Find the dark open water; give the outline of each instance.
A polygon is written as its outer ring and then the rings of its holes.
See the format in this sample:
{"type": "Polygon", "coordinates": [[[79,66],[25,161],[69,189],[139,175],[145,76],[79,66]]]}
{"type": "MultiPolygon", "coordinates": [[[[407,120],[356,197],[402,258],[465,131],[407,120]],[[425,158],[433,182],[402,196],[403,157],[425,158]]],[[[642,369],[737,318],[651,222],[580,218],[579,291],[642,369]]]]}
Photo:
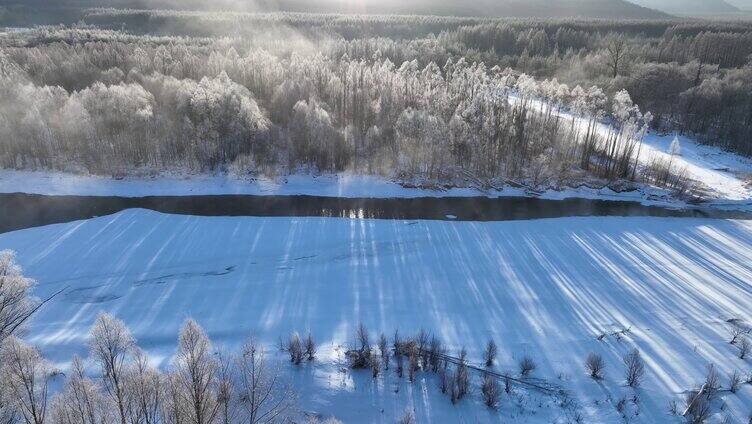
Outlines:
{"type": "Polygon", "coordinates": [[[583,199],[549,200],[519,197],[488,198],[484,197],[410,198],[341,198],[310,196],[254,196],[242,195],[119,197],[87,196],[48,196],[16,193],[12,194],[0,194],[0,232],[6,232],[25,228],[84,219],[111,214],[130,208],[145,208],[165,213],[207,216],[300,216],[399,219],[461,220],[466,221],[497,221],[582,216],[632,216],[725,218],[752,219],[752,213],[697,209],[675,209],[653,206],[645,206],[635,202],[583,199]]]}

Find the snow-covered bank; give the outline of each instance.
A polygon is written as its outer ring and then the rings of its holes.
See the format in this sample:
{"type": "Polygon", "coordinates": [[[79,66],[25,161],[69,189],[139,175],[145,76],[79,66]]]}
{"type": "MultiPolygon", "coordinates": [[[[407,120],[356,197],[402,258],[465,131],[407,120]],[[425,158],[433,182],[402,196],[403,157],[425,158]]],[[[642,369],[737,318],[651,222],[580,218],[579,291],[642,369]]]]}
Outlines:
{"type": "MultiPolygon", "coordinates": [[[[642,167],[656,159],[671,163],[674,170],[680,172],[685,171],[688,178],[696,182],[709,192],[707,200],[712,206],[739,209],[752,209],[752,159],[716,147],[703,144],[690,137],[674,135],[660,135],[649,131],[642,140],[641,147],[632,154],[642,167]],[[679,142],[679,151],[672,158],[671,145],[675,137],[679,142]]],[[[555,114],[569,121],[573,120],[582,132],[586,131],[589,123],[588,119],[574,115],[566,110],[556,110],[555,114]]],[[[612,129],[608,123],[600,122],[596,125],[595,132],[605,139],[612,129]]],[[[547,102],[540,100],[532,100],[529,104],[532,109],[538,111],[547,110],[547,102]]],[[[509,95],[510,102],[516,103],[522,99],[517,95],[509,95]]]]}
{"type": "MultiPolygon", "coordinates": [[[[661,423],[682,421],[667,412],[669,401],[681,402],[683,391],[702,381],[707,363],[716,363],[725,385],[732,370],[751,371],[752,363],[738,358],[738,349],[728,343],[729,317],[752,323],[752,223],[743,221],[645,218],[578,218],[488,223],[466,222],[353,220],[332,218],[197,217],[166,215],[143,210],[130,210],[110,216],[1,234],[0,247],[15,249],[28,275],[39,280],[36,294],[43,296],[68,287],[35,317],[28,339],[61,366],[74,353],[85,353],[85,336],[98,311],[106,310],[125,320],[154,361],[163,363],[173,354],[178,327],[185,317],[197,318],[216,342],[232,349],[251,332],[270,347],[292,330],[312,331],[322,346],[319,362],[296,369],[284,365],[300,392],[303,409],[335,415],[347,422],[391,422],[408,405],[415,408],[420,422],[476,422],[507,421],[541,423],[568,418],[560,408],[544,399],[502,396],[501,412],[489,412],[481,405],[477,391],[457,406],[438,393],[435,379],[422,373],[413,385],[390,375],[374,382],[368,373],[343,373],[339,346],[349,343],[360,320],[373,331],[410,333],[422,327],[437,334],[454,351],[465,345],[473,362],[479,361],[484,344],[492,336],[499,346],[500,370],[516,370],[516,361],[526,353],[538,360],[535,376],[550,379],[575,393],[585,422],[623,422],[614,406],[623,395],[630,399],[634,391],[623,387],[621,355],[638,346],[647,361],[647,380],[637,392],[640,414],[629,422],[661,423]],[[607,364],[605,381],[593,382],[584,372],[584,359],[591,350],[603,355],[607,364]],[[620,340],[610,337],[597,341],[597,334],[629,327],[632,331],[620,340]]],[[[721,392],[726,407],[714,417],[717,423],[728,414],[733,422],[745,422],[752,411],[752,386],[744,384],[736,394],[721,392]]]]}
{"type": "MultiPolygon", "coordinates": [[[[25,193],[47,195],[117,196],[125,197],[209,195],[304,195],[334,197],[371,198],[461,197],[486,196],[490,197],[513,196],[534,196],[546,199],[578,198],[635,201],[645,204],[672,207],[684,207],[689,205],[670,197],[668,191],[650,187],[632,191],[617,192],[609,188],[593,188],[586,186],[561,190],[550,190],[533,193],[525,189],[508,186],[498,190],[482,190],[471,188],[432,189],[406,186],[377,176],[357,175],[347,173],[331,175],[292,175],[271,179],[244,179],[226,175],[207,175],[199,174],[175,176],[167,175],[156,177],[128,177],[117,179],[106,177],[52,172],[19,171],[1,170],[0,175],[0,193],[25,193]]],[[[739,203],[739,208],[745,207],[745,203],[739,203]]]]}
{"type": "MultiPolygon", "coordinates": [[[[0,193],[18,192],[47,195],[121,196],[126,197],[239,194],[246,195],[308,195],[334,197],[407,198],[415,197],[536,196],[547,199],[580,198],[638,201],[644,204],[686,208],[686,203],[673,197],[665,190],[654,187],[642,187],[638,190],[617,192],[609,188],[595,188],[586,186],[533,193],[523,188],[507,186],[497,190],[480,190],[473,188],[451,188],[444,190],[410,187],[380,177],[347,173],[317,176],[301,174],[284,176],[274,179],[250,179],[221,174],[164,174],[154,177],[128,177],[117,179],[107,177],[54,172],[0,170],[0,193]]],[[[752,160],[714,147],[700,144],[688,137],[680,137],[681,152],[671,160],[675,169],[685,169],[690,178],[702,184],[710,192],[705,201],[708,206],[725,209],[752,210],[752,160]]],[[[655,158],[670,159],[670,146],[674,136],[665,136],[649,133],[644,139],[640,157],[642,164],[655,158]]],[[[609,131],[607,124],[599,124],[597,131],[604,135],[609,131]]],[[[586,126],[587,121],[575,117],[579,125],[586,126]]],[[[565,112],[559,113],[568,120],[573,118],[565,112]]],[[[534,107],[542,107],[541,102],[532,102],[534,107]]]]}

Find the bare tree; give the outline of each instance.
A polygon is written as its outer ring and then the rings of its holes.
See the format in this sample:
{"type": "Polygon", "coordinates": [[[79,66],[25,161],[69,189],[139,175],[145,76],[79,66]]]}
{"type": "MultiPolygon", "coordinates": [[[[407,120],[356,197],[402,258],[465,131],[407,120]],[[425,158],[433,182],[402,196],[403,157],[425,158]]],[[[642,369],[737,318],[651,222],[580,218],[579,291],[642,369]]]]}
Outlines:
{"type": "Polygon", "coordinates": [[[618,76],[629,53],[629,49],[626,38],[621,34],[610,34],[605,38],[606,47],[606,51],[608,55],[607,62],[611,72],[611,76],[614,78],[618,76]]]}
{"type": "Polygon", "coordinates": [[[415,354],[418,355],[421,361],[420,365],[422,369],[426,369],[428,367],[429,353],[427,348],[429,341],[428,335],[422,327],[415,337],[415,354]]]}
{"type": "Polygon", "coordinates": [[[740,326],[736,325],[733,325],[730,330],[730,334],[731,338],[729,342],[731,344],[736,344],[740,337],[744,336],[743,335],[748,333],[747,331],[743,330],[740,326]]]}
{"type": "Polygon", "coordinates": [[[634,387],[638,387],[641,383],[645,373],[645,367],[639,351],[634,349],[624,357],[623,360],[625,368],[625,378],[627,385],[634,387]]]}
{"type": "Polygon", "coordinates": [[[591,352],[587,357],[585,366],[591,378],[598,380],[603,378],[603,371],[605,367],[605,363],[601,355],[591,352]]]}
{"type": "Polygon", "coordinates": [[[364,325],[360,323],[356,332],[356,338],[360,345],[360,351],[365,352],[366,350],[370,350],[370,341],[368,331],[364,325]]]}
{"type": "Polygon", "coordinates": [[[298,365],[302,362],[304,354],[302,342],[298,333],[292,333],[288,342],[287,349],[290,359],[293,364],[298,365]]]}
{"type": "Polygon", "coordinates": [[[699,390],[689,390],[685,396],[686,408],[686,417],[688,422],[692,424],[703,424],[710,416],[711,409],[710,408],[710,404],[707,397],[699,395],[699,390]]]}
{"type": "Polygon", "coordinates": [[[12,407],[25,423],[36,424],[44,424],[47,417],[48,385],[53,371],[51,366],[41,355],[38,350],[26,344],[14,336],[6,337],[0,349],[0,362],[4,379],[0,384],[6,385],[9,393],[12,407]]]}
{"type": "Polygon", "coordinates": [[[709,364],[707,368],[704,386],[705,390],[704,391],[708,400],[711,400],[715,395],[720,387],[720,378],[714,364],[709,364]]]}
{"type": "Polygon", "coordinates": [[[51,405],[51,415],[55,424],[104,424],[112,422],[112,415],[101,392],[101,387],[94,381],[86,378],[83,363],[78,356],[73,356],[71,367],[63,392],[53,398],[51,405]]]}
{"type": "Polygon", "coordinates": [[[282,417],[293,409],[295,405],[293,392],[281,382],[279,369],[270,367],[267,363],[264,349],[251,339],[245,343],[239,359],[238,369],[239,373],[239,392],[240,402],[245,414],[244,421],[252,424],[273,422],[280,421],[282,417]]]}
{"type": "Polygon", "coordinates": [[[184,424],[189,422],[187,403],[178,372],[172,371],[165,375],[163,382],[163,399],[162,403],[161,414],[164,424],[184,424]]]}
{"type": "Polygon", "coordinates": [[[23,276],[21,267],[15,262],[15,253],[9,250],[1,250],[0,255],[0,343],[6,338],[19,332],[40,303],[31,297],[30,292],[34,284],[33,280],[23,276]]]}
{"type": "Polygon", "coordinates": [[[235,376],[236,372],[234,356],[220,351],[217,355],[217,361],[218,365],[216,381],[216,392],[218,407],[218,421],[223,424],[231,424],[237,421],[238,410],[237,406],[236,397],[235,376]]]}
{"type": "Polygon", "coordinates": [[[457,394],[457,399],[460,399],[469,392],[469,372],[466,359],[467,353],[464,347],[463,347],[460,352],[455,374],[455,383],[457,394]]]}
{"type": "Polygon", "coordinates": [[[442,359],[441,359],[444,353],[444,349],[439,339],[434,336],[433,335],[429,344],[429,363],[430,367],[433,372],[438,372],[439,368],[441,365],[442,359]]]}
{"type": "Polygon", "coordinates": [[[729,377],[729,389],[732,393],[736,393],[741,383],[741,375],[739,371],[738,370],[734,370],[732,374],[729,377]]]}
{"type": "Polygon", "coordinates": [[[529,375],[533,371],[535,370],[537,366],[533,359],[530,356],[526,355],[519,360],[518,366],[520,371],[520,375],[525,376],[529,375]]]}
{"type": "Polygon", "coordinates": [[[401,338],[399,334],[399,330],[395,330],[395,332],[393,338],[393,348],[395,357],[403,355],[402,354],[402,345],[403,343],[401,338]]]}
{"type": "Polygon", "coordinates": [[[486,346],[484,353],[484,361],[486,367],[492,367],[496,358],[498,350],[496,345],[493,340],[489,340],[486,346]]]}
{"type": "Polygon", "coordinates": [[[385,370],[389,370],[390,354],[388,348],[388,344],[386,336],[382,332],[379,337],[378,345],[379,349],[381,355],[385,370]]]}
{"type": "Polygon", "coordinates": [[[750,351],[752,348],[752,344],[747,337],[742,337],[740,341],[739,342],[739,358],[743,360],[749,355],[750,351]]]}
{"type": "Polygon", "coordinates": [[[174,359],[173,366],[179,391],[180,409],[191,424],[208,424],[213,422],[218,413],[218,404],[216,392],[216,375],[218,367],[217,361],[212,355],[210,341],[202,328],[193,319],[187,319],[182,327],[178,342],[178,349],[174,359]]]}
{"type": "Polygon", "coordinates": [[[504,385],[504,389],[505,393],[510,394],[511,392],[511,380],[510,376],[508,372],[507,371],[504,375],[503,379],[504,385]]]}
{"type": "Polygon", "coordinates": [[[159,371],[149,364],[147,355],[136,347],[133,351],[133,360],[128,366],[125,374],[125,389],[128,394],[127,415],[129,423],[146,424],[158,424],[160,420],[160,412],[162,408],[163,384],[163,377],[159,371]]]}
{"type": "Polygon", "coordinates": [[[405,410],[405,411],[398,421],[398,424],[415,424],[416,420],[412,410],[408,409],[405,410]]]}
{"type": "Polygon", "coordinates": [[[127,419],[126,415],[127,393],[124,387],[126,361],[135,345],[135,341],[126,325],[121,321],[103,312],[98,317],[90,332],[89,343],[89,350],[91,355],[98,363],[101,369],[104,388],[117,409],[120,423],[126,424],[127,419]]]}
{"type": "Polygon", "coordinates": [[[484,402],[487,407],[491,408],[495,408],[498,406],[501,389],[499,384],[496,378],[489,374],[485,374],[481,386],[481,391],[484,402]]]}
{"type": "Polygon", "coordinates": [[[378,356],[373,356],[371,362],[371,370],[373,379],[377,378],[380,372],[381,366],[381,361],[378,356]]]}
{"type": "Polygon", "coordinates": [[[413,353],[411,353],[408,357],[408,379],[411,383],[415,381],[416,371],[418,367],[418,355],[413,353]]]}

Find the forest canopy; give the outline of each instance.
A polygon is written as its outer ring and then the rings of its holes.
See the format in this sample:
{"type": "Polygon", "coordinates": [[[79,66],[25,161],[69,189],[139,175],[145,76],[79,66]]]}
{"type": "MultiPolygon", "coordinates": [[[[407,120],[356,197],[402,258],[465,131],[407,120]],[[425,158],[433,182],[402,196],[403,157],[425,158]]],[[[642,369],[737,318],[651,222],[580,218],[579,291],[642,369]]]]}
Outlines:
{"type": "Polygon", "coordinates": [[[210,13],[99,9],[89,11],[84,22],[72,27],[45,27],[4,35],[1,53],[0,165],[12,168],[40,168],[115,174],[144,170],[188,169],[195,171],[223,170],[240,174],[355,171],[437,183],[523,181],[534,186],[572,184],[588,177],[644,181],[683,190],[679,170],[665,170],[665,163],[638,167],[639,143],[646,130],[690,133],[705,141],[747,155],[752,154],[752,23],[649,21],[516,20],[437,17],[210,13]],[[595,122],[610,121],[612,130],[606,135],[594,131],[595,122]]]}

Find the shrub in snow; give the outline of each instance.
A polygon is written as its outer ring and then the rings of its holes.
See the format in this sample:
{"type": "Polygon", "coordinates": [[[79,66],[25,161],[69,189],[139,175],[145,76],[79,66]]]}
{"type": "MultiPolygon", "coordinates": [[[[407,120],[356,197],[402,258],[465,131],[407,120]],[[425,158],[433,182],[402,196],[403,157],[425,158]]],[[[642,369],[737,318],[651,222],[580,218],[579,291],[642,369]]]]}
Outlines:
{"type": "Polygon", "coordinates": [[[603,378],[603,371],[605,367],[605,363],[601,355],[594,353],[590,353],[587,358],[585,366],[591,378],[598,380],[603,378]]]}
{"type": "Polygon", "coordinates": [[[310,361],[315,359],[316,351],[316,346],[315,342],[310,333],[308,333],[308,334],[305,341],[305,354],[308,360],[310,361]]]}
{"type": "Polygon", "coordinates": [[[290,361],[294,364],[297,365],[301,363],[304,356],[304,352],[302,342],[298,333],[294,332],[290,337],[288,341],[287,348],[288,353],[290,357],[290,361]]]}
{"type": "Polygon", "coordinates": [[[411,383],[415,381],[415,377],[418,366],[418,356],[413,354],[408,356],[408,379],[411,383]]]}
{"type": "Polygon", "coordinates": [[[438,372],[442,362],[442,357],[444,354],[444,350],[440,341],[433,335],[429,344],[429,357],[428,361],[430,368],[432,372],[438,372]]]}
{"type": "Polygon", "coordinates": [[[489,340],[486,346],[484,353],[484,357],[485,367],[489,367],[493,366],[498,350],[496,345],[493,340],[489,340]]]}
{"type": "Polygon", "coordinates": [[[645,367],[639,351],[634,349],[624,357],[623,360],[625,368],[625,379],[627,384],[631,387],[639,387],[645,374],[645,367]]]}
{"type": "Polygon", "coordinates": [[[736,344],[745,334],[749,334],[751,332],[748,330],[742,329],[742,328],[736,325],[735,325],[731,328],[730,332],[731,336],[731,340],[728,342],[731,344],[736,344]]]}
{"type": "Polygon", "coordinates": [[[498,405],[500,392],[501,390],[498,382],[496,378],[489,374],[485,374],[481,386],[481,391],[484,403],[487,407],[492,408],[496,408],[498,405]]]}
{"type": "Polygon", "coordinates": [[[395,356],[396,360],[396,370],[395,370],[398,377],[402,378],[404,373],[404,359],[403,355],[397,355],[395,356]]]}
{"type": "Polygon", "coordinates": [[[678,138],[679,137],[674,137],[674,138],[671,143],[669,150],[670,154],[673,156],[677,155],[681,155],[681,149],[680,142],[678,138]]]}
{"type": "Polygon", "coordinates": [[[459,359],[456,369],[455,376],[455,386],[457,393],[457,399],[460,399],[469,392],[469,371],[467,366],[467,362],[466,358],[467,354],[465,348],[462,348],[460,352],[459,359]]]}
{"type": "Polygon", "coordinates": [[[720,378],[714,364],[710,364],[707,368],[706,376],[704,385],[705,389],[704,392],[709,400],[713,398],[720,387],[720,378]]]}
{"type": "Polygon", "coordinates": [[[710,416],[710,404],[707,397],[700,395],[699,390],[690,390],[685,397],[685,404],[686,412],[685,417],[690,424],[703,424],[710,416]]]}
{"type": "Polygon", "coordinates": [[[752,344],[747,337],[742,337],[739,343],[739,358],[743,360],[749,355],[750,351],[752,348],[752,344]]]}
{"type": "Polygon", "coordinates": [[[367,369],[371,367],[371,348],[369,335],[367,330],[363,324],[360,324],[357,329],[355,334],[356,342],[356,346],[348,351],[346,353],[350,367],[356,369],[367,369]]]}
{"type": "Polygon", "coordinates": [[[438,370],[439,384],[439,388],[442,394],[446,394],[450,387],[450,381],[454,378],[448,368],[448,363],[444,362],[442,367],[438,370]]]}
{"type": "Polygon", "coordinates": [[[360,351],[362,352],[370,349],[370,341],[368,331],[362,323],[361,323],[358,328],[356,332],[356,338],[360,345],[360,351]]]}
{"type": "Polygon", "coordinates": [[[669,402],[669,407],[668,409],[670,414],[673,415],[677,415],[678,413],[678,408],[677,404],[675,400],[673,400],[669,402]]]}
{"type": "Polygon", "coordinates": [[[533,359],[529,356],[525,355],[518,363],[519,368],[521,376],[526,376],[530,374],[534,370],[536,369],[536,364],[533,359]]]}
{"type": "Polygon", "coordinates": [[[388,350],[387,343],[387,338],[382,332],[379,337],[378,345],[384,367],[387,371],[389,368],[390,354],[388,350]]]}
{"type": "Polygon", "coordinates": [[[615,407],[617,411],[618,412],[623,415],[626,408],[627,401],[625,397],[622,396],[617,402],[615,406],[615,407]]]}
{"type": "Polygon", "coordinates": [[[343,423],[339,420],[335,418],[329,418],[323,421],[319,421],[318,417],[313,416],[315,417],[310,417],[306,420],[306,424],[341,424],[343,423]]]}
{"type": "Polygon", "coordinates": [[[381,366],[381,362],[378,356],[373,356],[371,360],[371,370],[373,379],[377,378],[380,372],[381,366]]]}
{"type": "Polygon", "coordinates": [[[428,345],[429,341],[428,336],[424,329],[421,328],[414,338],[414,350],[415,350],[414,354],[418,355],[420,362],[420,368],[426,369],[428,365],[429,352],[428,351],[428,345]]]}
{"type": "Polygon", "coordinates": [[[395,332],[393,338],[393,344],[394,356],[398,356],[402,355],[402,340],[399,334],[399,330],[395,330],[395,332]]]}
{"type": "Polygon", "coordinates": [[[415,424],[416,421],[413,413],[411,410],[407,409],[402,416],[398,421],[398,424],[415,424]]]}
{"type": "Polygon", "coordinates": [[[732,393],[736,393],[738,389],[741,382],[741,376],[738,370],[734,370],[734,371],[729,377],[729,389],[732,393]]]}

